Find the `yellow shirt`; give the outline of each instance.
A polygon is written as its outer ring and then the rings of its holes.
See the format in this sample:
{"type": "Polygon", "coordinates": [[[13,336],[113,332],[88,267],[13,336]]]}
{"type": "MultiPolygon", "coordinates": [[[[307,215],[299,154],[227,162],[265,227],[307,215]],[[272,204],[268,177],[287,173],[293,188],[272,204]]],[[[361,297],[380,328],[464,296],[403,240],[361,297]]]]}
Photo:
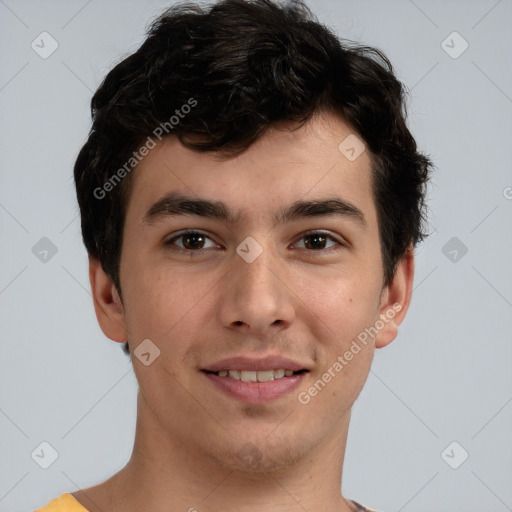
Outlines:
{"type": "Polygon", "coordinates": [[[66,493],[53,500],[45,506],[36,510],[35,512],[88,512],[70,493],[66,493]]]}
{"type": "MultiPolygon", "coordinates": [[[[49,504],[42,508],[37,509],[35,512],[88,512],[70,493],[66,493],[55,499],[49,503],[49,504]]],[[[374,512],[369,509],[365,508],[355,501],[350,502],[357,507],[359,511],[364,512],[374,512]]]]}

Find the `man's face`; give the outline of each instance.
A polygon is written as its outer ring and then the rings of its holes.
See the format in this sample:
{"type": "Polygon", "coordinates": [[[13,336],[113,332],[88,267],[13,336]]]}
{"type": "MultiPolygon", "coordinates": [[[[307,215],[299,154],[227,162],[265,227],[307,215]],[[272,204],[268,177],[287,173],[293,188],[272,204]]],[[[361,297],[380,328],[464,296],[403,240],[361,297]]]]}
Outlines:
{"type": "Polygon", "coordinates": [[[295,123],[285,123],[273,129],[238,157],[223,160],[210,153],[193,152],[171,137],[153,150],[137,167],[125,220],[120,273],[123,301],[123,316],[141,394],[140,410],[148,422],[156,422],[170,437],[190,448],[190,456],[213,458],[232,468],[244,468],[250,455],[255,468],[272,468],[297,460],[321,444],[334,440],[349,417],[350,409],[367,377],[376,341],[369,337],[348,361],[344,356],[358,336],[375,323],[383,312],[383,275],[376,210],[371,189],[371,160],[366,150],[353,161],[350,149],[345,154],[337,148],[354,131],[336,117],[321,116],[294,132],[295,123]],[[176,197],[224,204],[229,220],[210,207],[199,211],[188,202],[189,214],[177,213],[176,197]],[[148,339],[160,350],[160,355],[147,366],[136,357],[138,344],[148,339]],[[333,201],[322,207],[296,209],[294,216],[283,215],[299,202],[333,201]],[[275,378],[267,382],[245,382],[236,378],[239,369],[244,380],[275,378]],[[308,370],[282,377],[282,370],[308,370]],[[343,357],[342,369],[334,364],[343,357]],[[215,370],[236,371],[230,375],[215,370]],[[195,233],[182,236],[184,229],[195,233]],[[287,361],[271,361],[272,356],[287,361]],[[333,207],[329,214],[324,206],[333,207]]]}

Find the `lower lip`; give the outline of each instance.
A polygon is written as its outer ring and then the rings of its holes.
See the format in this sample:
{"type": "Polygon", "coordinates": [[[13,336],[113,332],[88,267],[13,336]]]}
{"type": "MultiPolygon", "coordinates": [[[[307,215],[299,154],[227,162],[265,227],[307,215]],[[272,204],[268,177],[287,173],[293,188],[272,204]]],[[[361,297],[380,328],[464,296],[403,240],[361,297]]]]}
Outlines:
{"type": "Polygon", "coordinates": [[[228,395],[244,402],[253,404],[257,404],[276,400],[298,387],[305,376],[306,372],[266,382],[246,382],[228,377],[221,377],[213,373],[208,373],[203,371],[202,373],[219,389],[228,395]]]}

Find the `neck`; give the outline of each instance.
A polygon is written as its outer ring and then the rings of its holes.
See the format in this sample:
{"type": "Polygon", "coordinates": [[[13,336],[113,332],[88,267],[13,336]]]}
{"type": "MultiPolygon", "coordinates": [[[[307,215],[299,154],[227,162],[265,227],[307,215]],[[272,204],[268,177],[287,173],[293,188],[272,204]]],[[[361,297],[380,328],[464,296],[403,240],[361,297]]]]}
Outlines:
{"type": "MultiPolygon", "coordinates": [[[[353,508],[341,495],[342,470],[350,413],[321,446],[311,448],[307,455],[284,466],[260,471],[242,471],[229,467],[220,461],[196,452],[183,442],[169,436],[156,419],[139,393],[136,433],[133,453],[127,465],[103,485],[108,489],[101,498],[90,492],[86,494],[98,507],[101,500],[113,512],[133,512],[145,509],[155,512],[167,512],[171,509],[192,512],[212,512],[222,510],[242,512],[254,512],[264,510],[268,512],[303,512],[308,509],[323,512],[353,512],[353,508]]],[[[80,501],[93,512],[89,501],[80,497],[80,501]]]]}

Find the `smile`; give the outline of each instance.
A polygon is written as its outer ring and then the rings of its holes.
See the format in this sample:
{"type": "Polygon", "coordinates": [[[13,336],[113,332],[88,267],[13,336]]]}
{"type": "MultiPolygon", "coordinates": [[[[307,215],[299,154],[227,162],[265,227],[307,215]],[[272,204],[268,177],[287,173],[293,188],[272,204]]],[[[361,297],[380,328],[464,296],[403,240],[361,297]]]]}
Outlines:
{"type": "Polygon", "coordinates": [[[262,370],[258,371],[238,370],[220,370],[216,372],[203,370],[201,373],[213,384],[215,389],[230,398],[249,404],[259,404],[276,400],[285,396],[298,387],[307,374],[307,370],[294,371],[287,369],[279,369],[275,370],[262,370]]]}
{"type": "Polygon", "coordinates": [[[275,370],[271,369],[269,370],[256,371],[246,370],[221,370],[217,372],[212,372],[221,377],[227,377],[245,382],[266,382],[291,376],[295,373],[298,373],[306,370],[301,370],[297,372],[287,369],[277,369],[275,370]]]}

